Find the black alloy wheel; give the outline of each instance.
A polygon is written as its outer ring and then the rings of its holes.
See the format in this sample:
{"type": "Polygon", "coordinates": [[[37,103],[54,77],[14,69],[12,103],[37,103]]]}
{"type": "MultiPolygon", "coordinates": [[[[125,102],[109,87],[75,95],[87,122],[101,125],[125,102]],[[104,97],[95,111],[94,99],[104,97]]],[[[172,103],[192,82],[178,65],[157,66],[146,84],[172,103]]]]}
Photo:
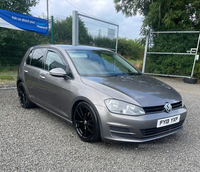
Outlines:
{"type": "Polygon", "coordinates": [[[18,95],[20,103],[23,108],[28,108],[33,107],[33,103],[31,102],[27,96],[26,90],[24,84],[21,82],[20,82],[17,87],[18,95]]]}
{"type": "Polygon", "coordinates": [[[100,132],[99,125],[98,121],[97,116],[91,105],[85,102],[80,102],[75,109],[73,118],[76,130],[76,131],[78,135],[83,141],[90,142],[94,142],[100,140],[100,132]]]}

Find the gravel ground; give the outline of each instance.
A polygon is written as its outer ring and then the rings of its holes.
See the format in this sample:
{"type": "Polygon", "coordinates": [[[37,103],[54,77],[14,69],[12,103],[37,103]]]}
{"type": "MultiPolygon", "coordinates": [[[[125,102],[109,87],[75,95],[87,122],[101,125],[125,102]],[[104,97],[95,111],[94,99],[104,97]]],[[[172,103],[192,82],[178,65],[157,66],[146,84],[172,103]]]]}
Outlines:
{"type": "Polygon", "coordinates": [[[15,80],[11,81],[4,80],[0,80],[0,89],[4,89],[16,87],[16,81],[15,80]]]}
{"type": "Polygon", "coordinates": [[[62,171],[122,171],[126,172],[131,171],[152,172],[156,171],[171,172],[200,172],[200,120],[199,116],[200,108],[200,84],[194,85],[188,84],[172,79],[167,79],[159,78],[175,88],[180,92],[183,98],[184,102],[188,109],[188,115],[184,125],[184,129],[180,132],[164,138],[144,143],[106,143],[102,142],[94,143],[86,143],[81,141],[78,137],[72,125],[44,110],[40,108],[26,109],[22,109],[18,101],[16,89],[10,90],[0,90],[0,171],[46,171],[44,172],[53,171],[53,172],[62,171]]]}

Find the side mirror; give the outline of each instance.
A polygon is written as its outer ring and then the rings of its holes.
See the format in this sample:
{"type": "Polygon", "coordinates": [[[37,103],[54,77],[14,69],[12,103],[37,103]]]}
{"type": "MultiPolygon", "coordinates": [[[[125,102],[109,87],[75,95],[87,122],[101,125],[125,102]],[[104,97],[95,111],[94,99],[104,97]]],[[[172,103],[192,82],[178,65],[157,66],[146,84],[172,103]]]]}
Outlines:
{"type": "Polygon", "coordinates": [[[65,70],[61,68],[55,68],[53,69],[52,69],[49,71],[50,75],[57,77],[66,77],[67,74],[65,70]]]}

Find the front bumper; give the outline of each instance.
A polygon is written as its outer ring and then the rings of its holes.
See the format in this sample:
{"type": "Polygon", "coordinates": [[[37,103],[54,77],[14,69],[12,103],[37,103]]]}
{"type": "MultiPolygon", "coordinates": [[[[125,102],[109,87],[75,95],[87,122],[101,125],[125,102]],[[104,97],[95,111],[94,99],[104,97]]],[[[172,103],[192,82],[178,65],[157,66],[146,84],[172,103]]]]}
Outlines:
{"type": "Polygon", "coordinates": [[[179,131],[183,128],[182,125],[183,124],[187,114],[187,109],[183,107],[174,110],[169,113],[163,112],[153,113],[140,116],[132,116],[122,115],[111,113],[108,111],[106,107],[98,106],[96,106],[97,110],[99,114],[99,119],[101,132],[101,136],[102,140],[118,141],[127,142],[144,142],[157,139],[163,137],[173,134],[179,131]],[[171,117],[176,115],[180,115],[180,121],[181,122],[170,125],[163,127],[157,128],[157,120],[159,119],[171,117]]]}

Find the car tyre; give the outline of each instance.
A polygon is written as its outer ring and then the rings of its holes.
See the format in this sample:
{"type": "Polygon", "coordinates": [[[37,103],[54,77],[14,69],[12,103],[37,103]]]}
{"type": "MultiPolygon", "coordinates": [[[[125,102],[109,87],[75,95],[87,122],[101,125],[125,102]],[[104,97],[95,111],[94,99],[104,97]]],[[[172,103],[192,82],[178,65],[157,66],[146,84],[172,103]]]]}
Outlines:
{"type": "Polygon", "coordinates": [[[30,108],[34,106],[34,105],[29,99],[27,95],[27,90],[26,92],[25,86],[23,82],[20,82],[17,87],[18,95],[20,103],[23,108],[30,108]]]}
{"type": "Polygon", "coordinates": [[[100,140],[100,131],[98,119],[96,114],[94,110],[91,105],[85,102],[80,102],[76,107],[74,112],[73,119],[76,131],[78,135],[81,139],[82,140],[86,142],[95,142],[100,140]]]}
{"type": "Polygon", "coordinates": [[[197,79],[195,78],[183,78],[183,81],[186,83],[192,84],[196,84],[197,83],[197,79]]]}

